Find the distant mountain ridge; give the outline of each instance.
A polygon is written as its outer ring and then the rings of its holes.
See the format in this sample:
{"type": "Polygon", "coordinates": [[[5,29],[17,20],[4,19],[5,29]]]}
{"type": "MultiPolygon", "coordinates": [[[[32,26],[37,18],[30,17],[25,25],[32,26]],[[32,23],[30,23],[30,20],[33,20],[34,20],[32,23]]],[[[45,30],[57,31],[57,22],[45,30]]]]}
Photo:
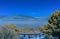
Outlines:
{"type": "Polygon", "coordinates": [[[0,20],[22,20],[20,21],[25,20],[46,20],[48,18],[36,18],[31,16],[19,15],[9,15],[11,16],[6,15],[2,15],[1,17],[0,15],[0,20]]]}
{"type": "Polygon", "coordinates": [[[16,24],[18,26],[16,27],[21,27],[21,28],[25,27],[38,28],[46,24],[47,24],[47,22],[48,18],[36,18],[31,16],[19,15],[12,15],[8,16],[6,15],[2,15],[4,16],[0,16],[0,25],[5,24],[16,24]]]}
{"type": "Polygon", "coordinates": [[[0,16],[0,21],[1,19],[4,20],[8,20],[6,19],[13,20],[28,20],[35,19],[35,18],[31,16],[19,15],[14,15],[6,16],[8,15],[2,16],[4,15],[0,16]]]}

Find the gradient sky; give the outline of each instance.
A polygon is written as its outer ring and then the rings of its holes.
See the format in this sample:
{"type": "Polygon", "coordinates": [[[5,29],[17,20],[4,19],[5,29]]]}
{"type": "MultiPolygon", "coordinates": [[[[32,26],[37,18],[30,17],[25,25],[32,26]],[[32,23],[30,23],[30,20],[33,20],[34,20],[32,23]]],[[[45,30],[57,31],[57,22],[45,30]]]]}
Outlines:
{"type": "Polygon", "coordinates": [[[56,10],[60,10],[60,0],[0,0],[0,15],[7,15],[20,14],[29,16],[38,17],[48,17],[56,10]]]}

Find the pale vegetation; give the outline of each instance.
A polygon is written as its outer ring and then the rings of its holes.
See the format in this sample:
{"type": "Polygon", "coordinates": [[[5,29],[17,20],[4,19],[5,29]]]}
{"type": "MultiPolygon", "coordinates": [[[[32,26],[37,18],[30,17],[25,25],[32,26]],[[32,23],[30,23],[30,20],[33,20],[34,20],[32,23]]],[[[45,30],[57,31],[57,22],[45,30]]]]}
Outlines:
{"type": "Polygon", "coordinates": [[[18,39],[18,30],[15,25],[11,24],[7,25],[5,25],[0,28],[0,39],[18,39]]]}

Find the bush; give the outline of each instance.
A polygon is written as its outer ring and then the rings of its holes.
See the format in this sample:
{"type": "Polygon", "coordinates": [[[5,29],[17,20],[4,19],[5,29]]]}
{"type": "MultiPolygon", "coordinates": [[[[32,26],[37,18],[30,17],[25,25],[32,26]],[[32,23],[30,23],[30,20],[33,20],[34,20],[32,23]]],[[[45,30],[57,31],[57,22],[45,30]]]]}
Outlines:
{"type": "Polygon", "coordinates": [[[11,28],[11,26],[7,25],[6,25],[0,28],[0,39],[18,39],[18,33],[14,30],[16,29],[11,28]]]}

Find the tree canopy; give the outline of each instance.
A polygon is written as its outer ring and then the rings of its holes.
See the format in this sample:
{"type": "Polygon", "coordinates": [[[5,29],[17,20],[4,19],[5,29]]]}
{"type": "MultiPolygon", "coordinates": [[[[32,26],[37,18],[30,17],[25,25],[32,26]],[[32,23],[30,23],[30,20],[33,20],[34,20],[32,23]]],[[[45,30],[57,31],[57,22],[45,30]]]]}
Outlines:
{"type": "Polygon", "coordinates": [[[48,21],[48,24],[43,27],[39,28],[39,30],[43,32],[49,36],[49,35],[56,36],[60,39],[59,36],[60,38],[60,11],[55,11],[50,17],[48,21]]]}
{"type": "Polygon", "coordinates": [[[0,39],[18,39],[18,35],[17,31],[18,31],[17,27],[13,24],[8,24],[10,25],[5,25],[0,28],[0,39]]]}

